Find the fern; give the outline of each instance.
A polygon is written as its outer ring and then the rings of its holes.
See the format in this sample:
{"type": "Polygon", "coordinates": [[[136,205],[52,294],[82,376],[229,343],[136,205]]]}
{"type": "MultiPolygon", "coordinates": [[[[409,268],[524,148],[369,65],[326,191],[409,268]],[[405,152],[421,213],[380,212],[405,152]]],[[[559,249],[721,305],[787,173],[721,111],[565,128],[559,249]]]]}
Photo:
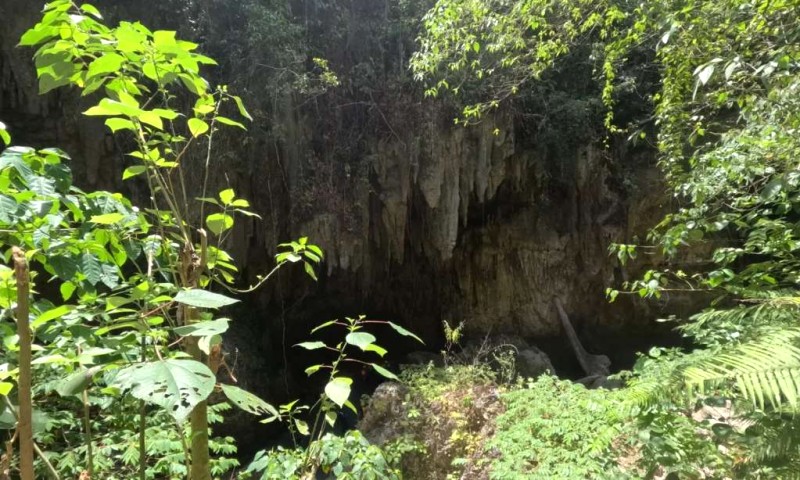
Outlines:
{"type": "Polygon", "coordinates": [[[788,406],[792,411],[797,411],[800,394],[800,349],[797,345],[800,334],[800,328],[780,328],[756,340],[737,345],[729,351],[723,351],[685,369],[683,373],[686,382],[691,390],[698,390],[702,393],[725,384],[732,383],[745,398],[763,411],[768,403],[773,409],[782,410],[788,406]]]}

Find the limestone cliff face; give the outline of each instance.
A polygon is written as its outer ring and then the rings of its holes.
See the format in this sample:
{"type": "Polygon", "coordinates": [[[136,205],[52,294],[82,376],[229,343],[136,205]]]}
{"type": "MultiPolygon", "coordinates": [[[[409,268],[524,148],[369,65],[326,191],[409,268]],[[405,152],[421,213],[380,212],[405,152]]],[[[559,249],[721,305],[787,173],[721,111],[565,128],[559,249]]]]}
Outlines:
{"type": "MultiPolygon", "coordinates": [[[[244,87],[244,95],[257,117],[249,132],[222,137],[216,170],[227,174],[214,176],[219,186],[231,185],[263,215],[264,222],[242,222],[229,247],[252,278],[269,264],[276,243],[306,235],[326,251],[325,274],[318,285],[287,272],[272,288],[250,299],[254,312],[281,312],[283,319],[271,315],[274,326],[297,319],[299,328],[335,315],[364,313],[386,317],[407,324],[435,346],[440,336],[441,320],[465,321],[469,332],[513,333],[531,337],[555,335],[561,331],[551,298],[557,294],[580,324],[620,325],[634,317],[630,305],[608,305],[603,289],[615,281],[616,260],[607,254],[608,243],[643,234],[657,218],[662,191],[649,154],[607,150],[591,139],[556,148],[537,139],[516,115],[501,112],[468,129],[451,124],[452,114],[438,102],[426,100],[417,92],[401,89],[365,95],[339,89],[331,99],[311,104],[291,95],[266,100],[244,87]],[[634,188],[624,187],[623,174],[634,188]]],[[[85,188],[125,189],[136,197],[136,186],[123,186],[119,179],[125,161],[118,143],[99,123],[78,114],[92,101],[79,99],[74,91],[37,96],[30,51],[13,48],[20,34],[37,19],[36,2],[5,0],[0,6],[0,114],[19,143],[62,147],[73,156],[76,176],[85,188]]],[[[214,74],[235,85],[237,73],[223,69],[214,74]]],[[[303,327],[287,337],[306,338],[303,327]]],[[[265,337],[261,344],[265,350],[276,342],[265,337]]],[[[405,68],[402,50],[398,68],[405,68]]]]}

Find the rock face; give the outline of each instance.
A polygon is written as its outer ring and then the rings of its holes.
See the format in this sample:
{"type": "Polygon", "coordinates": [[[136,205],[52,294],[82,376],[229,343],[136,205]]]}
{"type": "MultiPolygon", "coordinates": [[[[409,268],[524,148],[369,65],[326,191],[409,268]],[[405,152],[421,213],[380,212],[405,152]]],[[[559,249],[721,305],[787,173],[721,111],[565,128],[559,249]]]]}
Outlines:
{"type": "MultiPolygon", "coordinates": [[[[643,233],[655,220],[661,195],[650,155],[603,149],[596,140],[565,141],[558,145],[541,142],[523,117],[501,112],[468,129],[452,125],[453,111],[407,87],[364,93],[343,88],[309,106],[307,100],[289,94],[282,101],[262,99],[243,89],[249,105],[272,113],[258,117],[245,136],[221,138],[217,184],[233,186],[264,218],[264,222],[243,223],[228,246],[251,279],[270,265],[276,243],[306,235],[326,251],[325,275],[317,286],[291,271],[268,290],[249,299],[256,319],[270,312],[270,326],[293,325],[284,342],[306,338],[307,327],[336,315],[366,313],[405,323],[434,347],[441,341],[441,320],[465,321],[467,334],[508,333],[528,337],[561,335],[560,324],[551,299],[557,294],[579,325],[618,325],[631,319],[630,304],[621,309],[605,302],[604,287],[615,283],[616,260],[606,254],[609,243],[643,233]],[[632,189],[624,187],[625,179],[647,179],[632,189]]],[[[136,197],[137,185],[123,186],[119,180],[124,161],[118,142],[97,122],[78,115],[92,100],[79,100],[73,91],[37,96],[29,51],[13,48],[20,34],[37,19],[38,4],[21,0],[7,0],[0,4],[0,18],[14,20],[0,32],[0,115],[20,143],[62,147],[74,157],[78,183],[85,188],[126,189],[136,197]]],[[[370,56],[347,42],[353,59],[333,65],[334,71],[370,56]]],[[[405,73],[408,51],[401,49],[388,70],[405,73]]],[[[223,70],[214,74],[235,84],[237,72],[223,70]]],[[[114,12],[122,18],[134,2],[124,2],[114,12]]],[[[365,15],[382,15],[379,8],[364,4],[365,15]]],[[[159,28],[166,20],[141,18],[159,28]]]]}

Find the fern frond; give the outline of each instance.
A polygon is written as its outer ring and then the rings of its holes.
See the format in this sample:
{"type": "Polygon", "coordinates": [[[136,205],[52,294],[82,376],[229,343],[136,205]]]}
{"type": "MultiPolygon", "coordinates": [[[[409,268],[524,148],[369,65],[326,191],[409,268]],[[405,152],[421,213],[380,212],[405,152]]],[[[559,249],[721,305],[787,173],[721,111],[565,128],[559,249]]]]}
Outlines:
{"type": "Polygon", "coordinates": [[[797,345],[800,338],[800,329],[779,329],[757,340],[741,344],[728,351],[723,351],[686,368],[683,372],[684,379],[690,389],[701,393],[727,383],[732,383],[746,399],[762,410],[768,405],[777,410],[788,407],[793,411],[798,411],[800,396],[800,349],[797,345]]]}

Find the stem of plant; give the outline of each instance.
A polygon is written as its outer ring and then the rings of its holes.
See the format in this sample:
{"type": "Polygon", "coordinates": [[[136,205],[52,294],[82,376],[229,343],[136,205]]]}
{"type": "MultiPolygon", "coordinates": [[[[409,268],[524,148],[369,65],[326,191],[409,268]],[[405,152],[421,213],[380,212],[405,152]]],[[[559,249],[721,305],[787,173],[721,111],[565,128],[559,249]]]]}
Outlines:
{"type": "Polygon", "coordinates": [[[32,342],[29,321],[29,273],[28,264],[24,252],[15,246],[12,250],[17,286],[17,330],[20,348],[19,361],[18,396],[19,409],[18,424],[20,456],[19,467],[21,480],[34,480],[33,455],[34,454],[32,424],[31,355],[31,346],[32,342]]]}
{"type": "Polygon", "coordinates": [[[93,444],[90,417],[90,409],[88,395],[88,389],[84,389],[82,393],[84,421],[85,437],[86,446],[87,450],[86,457],[87,464],[86,469],[90,478],[94,478],[93,453],[93,444]]]}

